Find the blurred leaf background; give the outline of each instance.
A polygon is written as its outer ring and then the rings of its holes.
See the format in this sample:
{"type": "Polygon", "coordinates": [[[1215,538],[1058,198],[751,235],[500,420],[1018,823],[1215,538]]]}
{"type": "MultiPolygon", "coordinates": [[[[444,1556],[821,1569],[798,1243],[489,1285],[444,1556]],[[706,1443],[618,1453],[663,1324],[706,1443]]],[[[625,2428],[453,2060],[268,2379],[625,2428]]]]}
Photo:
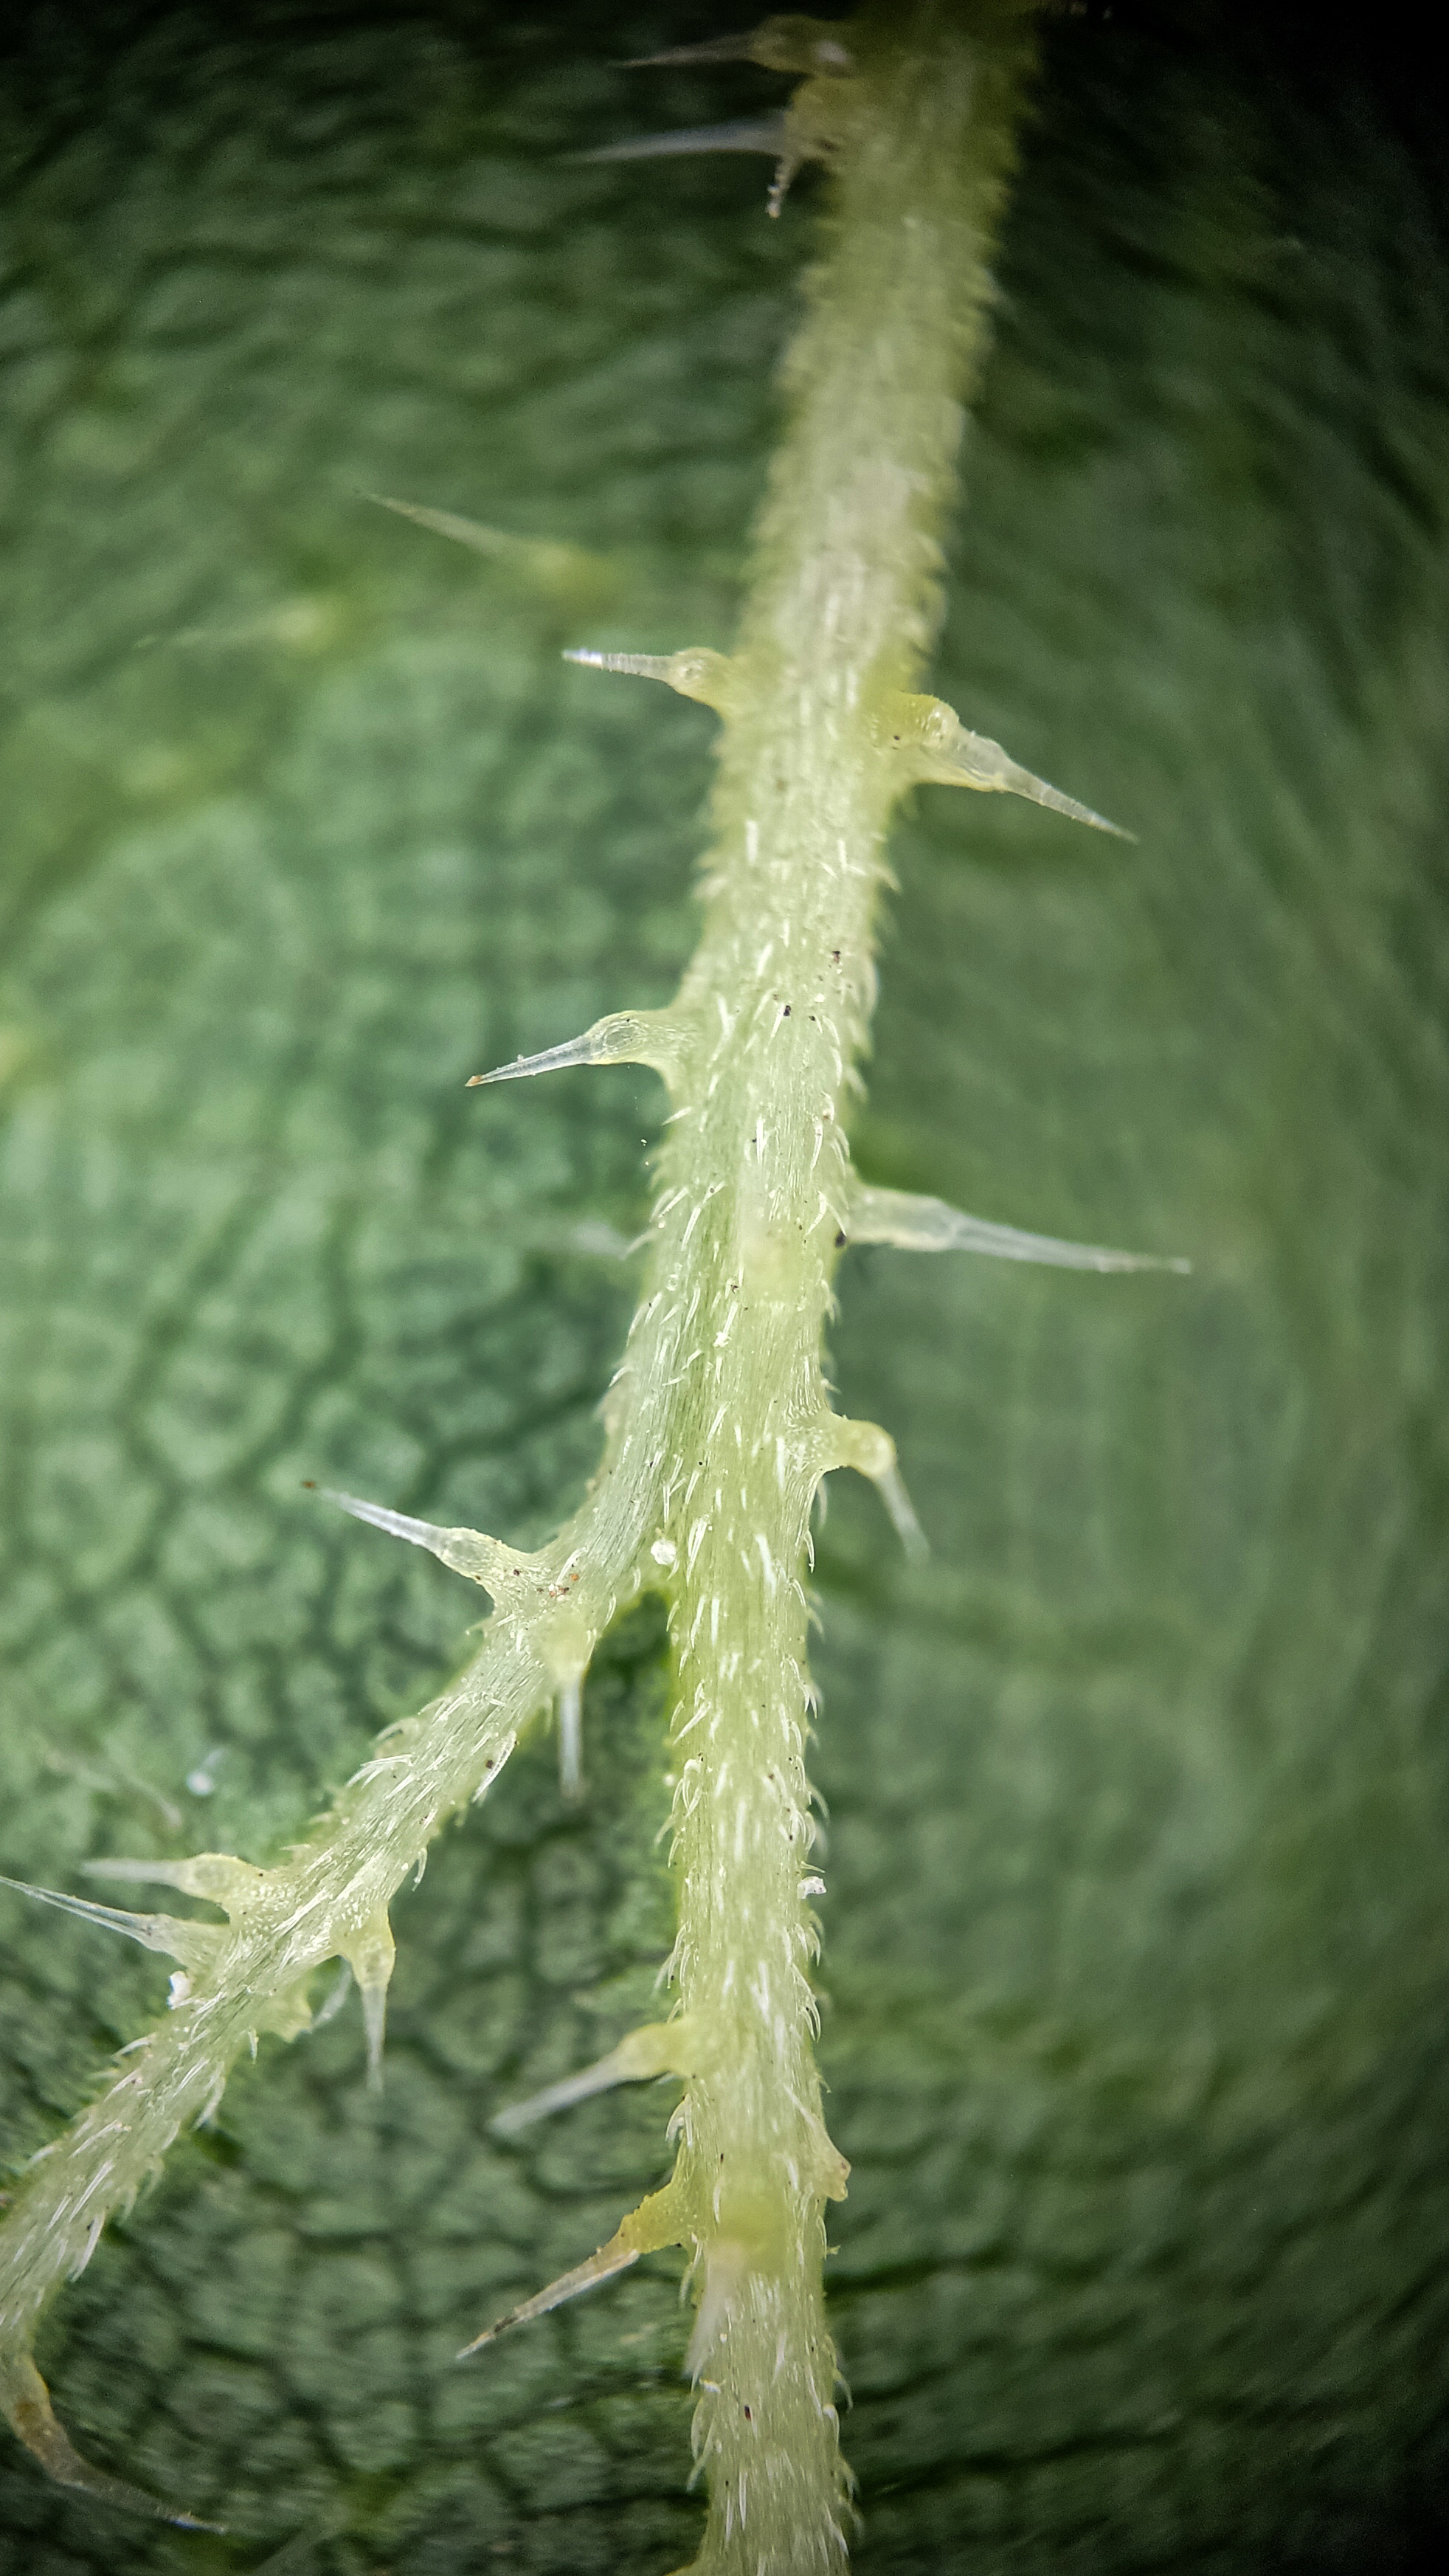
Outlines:
{"type": "MultiPolygon", "coordinates": [[[[1193,1278],[1102,1279],[867,1251],[850,1259],[833,1362],[845,1402],[892,1425],[936,1554],[908,1574],[866,1494],[834,1496],[820,1561],[830,2121],[855,2170],[830,2272],[865,2519],[860,2571],[1394,2568],[1442,2548],[1449,2228],[1446,1300],[1445,139],[1386,16],[1348,43],[1315,14],[1138,2],[1056,26],[1002,260],[998,337],[970,440],[938,683],[974,726],[1141,837],[1107,846],[1032,810],[923,794],[901,833],[862,1167],[1013,1223],[1193,1256],[1193,1278]]],[[[466,1074],[667,991],[686,953],[711,728],[701,711],[563,668],[561,643],[726,643],[812,216],[810,180],[772,226],[754,161],[586,169],[565,156],[628,132],[747,112],[775,93],[762,74],[623,73],[618,57],[720,31],[703,10],[115,6],[16,12],[1,70],[0,1403],[4,1418],[0,1868],[58,1886],[103,1851],[275,1850],[462,1653],[471,1599],[436,1565],[324,1512],[304,1477],[530,1539],[579,1495],[630,1284],[596,1245],[637,1225],[658,1097],[631,1071],[469,1097],[466,1074]],[[467,514],[529,542],[490,565],[371,507],[376,491],[467,514]]],[[[587,1694],[588,1806],[566,1810],[540,1737],[402,1903],[385,2098],[364,2095],[356,2018],[259,2060],[46,2324],[40,2357],[84,2449],[229,2528],[223,2539],[134,2524],[51,2490],[11,2445],[0,2463],[0,2534],[24,2576],[664,2571],[690,2554],[684,2319],[665,2263],[458,2369],[450,2356],[493,2312],[589,2250],[665,2165],[663,2095],[637,2090],[501,2146],[492,2111],[606,2046],[644,2007],[668,1940],[661,1621],[647,1608],[608,1644],[587,1694]]],[[[3,2146],[30,2154],[162,2000],[159,1965],[3,1898],[3,2146]]]]}

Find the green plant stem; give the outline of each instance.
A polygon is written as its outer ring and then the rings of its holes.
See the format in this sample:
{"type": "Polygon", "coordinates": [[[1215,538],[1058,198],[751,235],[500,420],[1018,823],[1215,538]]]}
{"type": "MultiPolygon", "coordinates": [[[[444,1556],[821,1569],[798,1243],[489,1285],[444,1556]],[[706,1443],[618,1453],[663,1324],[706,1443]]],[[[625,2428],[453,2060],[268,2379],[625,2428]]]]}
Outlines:
{"type": "Polygon", "coordinates": [[[688,2022],[711,2032],[716,2063],[690,2083],[677,2179],[704,2282],[692,2355],[704,2392],[695,2439],[710,2467],[711,2511],[702,2567],[815,2568],[838,2554],[840,2523],[832,2351],[821,2303],[824,2201],[844,2191],[844,2169],[822,2129],[805,1969],[815,1941],[808,1887],[806,1604],[799,1580],[818,1478],[842,1463],[889,1472],[886,1437],[831,1415],[820,1373],[833,1270],[849,1213],[845,1115],[874,999],[873,929],[889,810],[899,788],[883,711],[889,693],[915,687],[933,627],[940,522],[953,484],[962,379],[982,325],[988,241],[1008,152],[1007,64],[961,33],[958,14],[931,7],[851,29],[860,72],[806,322],[787,365],[792,417],[760,525],[755,581],[727,687],[705,931],[680,999],[704,1034],[660,1158],[665,1219],[652,1288],[664,1300],[647,1366],[680,1383],[663,1445],[683,1474],[663,1523],[682,1560],[670,1608],[679,1675],[675,1857],[680,1881],[679,1989],[688,2022]]]}
{"type": "Polygon", "coordinates": [[[684,2075],[675,2174],[599,2255],[518,2314],[531,2314],[663,2244],[684,2244],[695,2261],[696,2448],[710,2480],[702,2570],[805,2571],[833,2564],[844,2548],[845,2491],[821,2292],[825,2201],[844,2192],[846,2168],[822,2126],[813,2030],[806,1599],[809,1514],[822,1476],[848,1464],[874,1477],[903,1516],[890,1439],[830,1411],[820,1365],[834,1267],[850,1221],[847,1113],[874,1001],[873,930],[890,808],[909,780],[898,702],[916,686],[935,625],[939,527],[952,492],[962,393],[989,297],[987,261],[1029,49],[1026,9],[999,0],[874,11],[850,30],[851,70],[809,82],[794,108],[833,164],[824,248],[786,375],[790,418],[758,530],[755,575],[735,657],[689,656],[678,681],[724,716],[702,939],[671,1009],[600,1024],[582,1055],[654,1063],[671,1089],[647,1282],[611,1396],[605,1461],[580,1512],[538,1557],[468,1532],[423,1532],[424,1543],[487,1586],[496,1603],[478,1657],[450,1694],[392,1736],[300,1853],[264,1873],[220,1861],[171,1881],[223,1904],[230,1927],[175,1926],[187,1980],[176,2008],[29,2178],[0,2238],[0,2381],[18,2430],[57,2475],[113,2496],[123,2492],[70,2451],[27,2356],[35,2319],[57,2282],[84,2265],[106,2214],[128,2204],[184,2124],[206,2114],[247,2037],[306,2026],[305,1979],[339,1951],[357,1972],[377,2041],[390,1962],[387,1905],[443,1819],[491,1783],[526,1721],[555,1694],[573,1695],[603,1628],[645,1586],[667,1593],[675,1664],[676,2017],[606,2063],[611,2071],[684,2075]]]}

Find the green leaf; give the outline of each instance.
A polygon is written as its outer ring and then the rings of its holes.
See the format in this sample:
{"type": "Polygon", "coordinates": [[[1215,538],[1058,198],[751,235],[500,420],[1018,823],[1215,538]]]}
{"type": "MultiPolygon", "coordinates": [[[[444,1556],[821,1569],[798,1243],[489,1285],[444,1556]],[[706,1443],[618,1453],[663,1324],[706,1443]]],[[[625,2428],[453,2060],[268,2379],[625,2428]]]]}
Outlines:
{"type": "MultiPolygon", "coordinates": [[[[1273,2568],[1409,2546],[1432,2512],[1449,2306],[1445,1667],[1446,1054],[1443,230],[1436,162],[1364,80],[1143,17],[1057,31],[1012,224],[937,685],[968,723],[1139,836],[1127,849],[1005,801],[922,796],[903,835],[861,1168],[1018,1227],[1192,1256],[1193,1278],[1098,1278],[864,1248],[848,1257],[833,1369],[849,1409],[890,1424],[934,1556],[884,1574],[873,1498],[838,1496],[819,1549],[830,2124],[854,2167],[832,2274],[870,2571],[980,2566],[1273,2568]]],[[[775,93],[758,72],[618,74],[608,61],[700,33],[677,14],[495,26],[433,14],[113,15],[90,40],[37,19],[6,67],[0,126],[15,172],[0,317],[6,504],[0,1351],[5,1441],[0,1871],[63,1888],[106,1852],[274,1851],[459,1656],[470,1599],[444,1569],[317,1504],[304,1478],[533,1543],[582,1490],[629,1293],[597,1244],[637,1223],[658,1088],[635,1070],[465,1094],[465,1076],[665,994],[687,950],[710,722],[664,693],[599,688],[557,650],[724,644],[810,212],[811,181],[771,225],[749,160],[583,170],[560,156],[644,127],[748,115],[775,93]],[[573,598],[556,558],[485,561],[367,505],[373,491],[602,561],[573,598]]],[[[671,2568],[690,2552],[684,2323],[664,2261],[460,2367],[458,2345],[592,2247],[665,2168],[664,2093],[630,2090],[503,2142],[488,2121],[640,2021],[667,1941],[660,1628],[648,1612],[620,1631],[586,1693],[587,1806],[567,1807],[540,1738],[399,1907],[384,2097],[369,2098],[355,2001],[314,2037],[263,2052],[50,2319],[40,2355],[73,2436],[100,2463],[230,2527],[224,2539],[163,2531],[58,2494],[7,2448],[0,2525],[26,2573],[671,2568]]],[[[33,2153],[165,1996],[162,1965],[4,1897],[4,2145],[33,2153]]]]}

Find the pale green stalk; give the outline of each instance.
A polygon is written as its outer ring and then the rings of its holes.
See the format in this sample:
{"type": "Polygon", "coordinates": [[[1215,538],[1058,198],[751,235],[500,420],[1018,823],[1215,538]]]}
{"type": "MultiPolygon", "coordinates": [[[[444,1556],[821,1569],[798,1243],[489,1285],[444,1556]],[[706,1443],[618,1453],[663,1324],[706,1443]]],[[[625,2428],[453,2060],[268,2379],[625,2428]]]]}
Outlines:
{"type": "MultiPolygon", "coordinates": [[[[104,2494],[129,2494],[81,2463],[55,2421],[27,2353],[38,2311],[57,2284],[84,2266],[107,2214],[128,2205],[182,2126],[206,2114],[248,2038],[306,2027],[308,1974],[339,1952],[359,1977],[375,2061],[391,1954],[386,1908],[443,1819],[488,1787],[526,1722],[554,1699],[572,1726],[592,1649],[621,1606],[649,1587],[666,1593],[678,1683],[670,1731],[679,1909],[675,2016],[515,2115],[515,2123],[621,2077],[668,2071],[685,2077],[675,2174],[598,2255],[517,2313],[518,2322],[663,2245],[683,2244],[694,2262],[696,2442],[710,2485],[701,2567],[750,2575],[827,2567],[843,2552],[846,2484],[833,2408],[834,2356],[821,2305],[825,2202],[844,2193],[846,2168],[822,2124],[809,1970],[816,1948],[806,1745],[812,1696],[806,1664],[808,1526],[820,1479],[847,1464],[875,1478],[907,1540],[915,1533],[886,1434],[832,1413],[820,1370],[835,1261],[850,1232],[933,1247],[975,1240],[952,1211],[852,1189],[845,1124],[874,999],[873,926],[891,804],[911,781],[930,778],[1060,800],[915,689],[935,625],[939,528],[952,492],[962,393],[989,296],[987,261],[1027,49],[1025,8],[1003,0],[951,8],[923,0],[854,23],[821,65],[793,21],[764,41],[812,76],[789,110],[785,158],[826,157],[832,170],[824,249],[788,369],[789,423],[757,535],[754,580],[736,654],[614,659],[716,705],[724,720],[702,939],[675,1002],[665,1013],[623,1014],[536,1063],[634,1060],[656,1065],[671,1091],[645,1291],[609,1401],[605,1461],[580,1512],[539,1556],[350,1504],[484,1583],[496,1602],[478,1657],[451,1693],[391,1735],[305,1847],[266,1872],[227,1859],[111,1868],[209,1896],[230,1914],[229,1929],[131,1915],[125,1928],[182,1960],[173,2011],[26,2181],[0,2238],[0,2378],[16,2428],[58,2476],[104,2494]]],[[[1068,1256],[1003,1230],[985,1249],[1068,1256]]]]}

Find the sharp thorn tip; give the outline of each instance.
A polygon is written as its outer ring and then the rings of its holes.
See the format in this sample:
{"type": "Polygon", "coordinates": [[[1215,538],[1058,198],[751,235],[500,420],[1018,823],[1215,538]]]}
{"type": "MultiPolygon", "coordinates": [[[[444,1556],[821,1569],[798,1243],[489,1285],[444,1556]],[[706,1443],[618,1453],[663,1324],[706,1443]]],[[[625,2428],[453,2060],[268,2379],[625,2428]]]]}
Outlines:
{"type": "Polygon", "coordinates": [[[720,152],[752,153],[778,159],[783,137],[783,118],[755,120],[634,137],[564,157],[577,165],[598,165],[666,157],[685,157],[720,152]]]}

